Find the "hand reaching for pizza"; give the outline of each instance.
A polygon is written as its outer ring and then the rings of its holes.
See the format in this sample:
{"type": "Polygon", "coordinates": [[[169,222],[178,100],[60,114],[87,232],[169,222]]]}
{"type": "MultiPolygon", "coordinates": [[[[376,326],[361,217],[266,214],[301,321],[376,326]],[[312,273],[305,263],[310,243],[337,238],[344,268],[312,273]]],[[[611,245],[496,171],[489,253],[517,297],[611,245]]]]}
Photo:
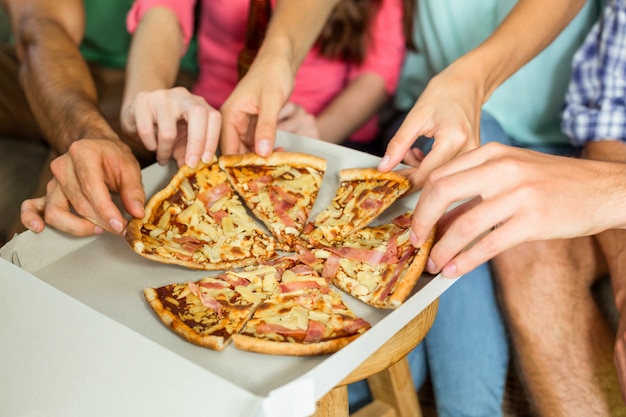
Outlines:
{"type": "Polygon", "coordinates": [[[413,245],[419,245],[424,241],[433,225],[443,217],[443,227],[438,228],[442,235],[433,247],[427,268],[431,273],[442,271],[444,276],[455,277],[468,272],[502,252],[522,242],[592,235],[611,228],[625,228],[626,224],[618,204],[626,191],[619,185],[626,174],[626,165],[554,156],[494,143],[490,143],[467,153],[432,171],[423,188],[412,219],[413,245]],[[446,210],[454,203],[463,203],[446,214],[446,210]]]}
{"type": "Polygon", "coordinates": [[[307,137],[319,139],[320,135],[316,118],[313,114],[308,113],[303,107],[292,102],[288,102],[281,110],[279,114],[277,129],[296,134],[307,137]]]}
{"type": "Polygon", "coordinates": [[[100,233],[105,230],[117,234],[122,234],[127,222],[112,199],[111,192],[117,192],[120,196],[125,210],[134,217],[142,217],[144,212],[145,196],[142,184],[140,166],[128,147],[121,142],[105,139],[82,139],[73,143],[68,152],[52,161],[51,168],[54,178],[48,183],[46,196],[25,201],[22,205],[21,220],[26,227],[37,233],[44,229],[44,220],[53,227],[78,236],[86,236],[100,233]]]}
{"type": "Polygon", "coordinates": [[[420,188],[430,171],[461,154],[479,146],[480,142],[479,132],[482,96],[476,92],[477,88],[468,78],[457,74],[459,70],[452,65],[431,80],[388,145],[385,155],[379,166],[379,171],[388,172],[404,159],[405,163],[417,167],[410,171],[410,179],[415,189],[420,188]],[[417,158],[409,149],[420,135],[435,139],[432,149],[423,159],[417,158]]]}
{"type": "Polygon", "coordinates": [[[218,143],[221,124],[221,114],[207,103],[204,98],[193,94],[183,87],[177,87],[169,89],[138,93],[122,111],[121,120],[124,131],[134,136],[138,136],[147,149],[156,152],[157,162],[164,164],[174,157],[180,167],[184,164],[195,167],[201,159],[204,163],[210,161],[214,154],[218,143]]]}
{"type": "Polygon", "coordinates": [[[254,152],[262,156],[267,156],[272,153],[274,146],[279,113],[293,90],[294,70],[288,59],[280,53],[276,54],[270,53],[259,54],[246,74],[220,109],[223,118],[221,138],[221,149],[224,154],[232,154],[254,152]]]}

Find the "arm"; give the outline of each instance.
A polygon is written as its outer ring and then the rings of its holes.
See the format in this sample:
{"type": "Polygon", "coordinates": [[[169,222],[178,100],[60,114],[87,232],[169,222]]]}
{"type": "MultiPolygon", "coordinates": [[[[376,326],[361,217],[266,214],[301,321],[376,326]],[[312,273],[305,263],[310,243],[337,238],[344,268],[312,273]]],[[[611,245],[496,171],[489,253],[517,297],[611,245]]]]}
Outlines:
{"type": "Polygon", "coordinates": [[[193,2],[176,2],[174,8],[148,5],[142,9],[142,2],[136,2],[129,15],[129,19],[138,21],[129,23],[133,36],[126,73],[127,79],[121,116],[123,129],[132,136],[138,136],[147,149],[156,151],[157,160],[161,163],[165,163],[174,156],[179,165],[186,163],[190,166],[196,166],[201,157],[204,161],[210,161],[217,147],[221,118],[219,112],[208,105],[204,99],[191,93],[183,88],[173,88],[179,68],[179,63],[189,41],[181,29],[191,34],[193,2]]]}
{"type": "MultiPolygon", "coordinates": [[[[88,68],[78,49],[84,30],[84,11],[82,2],[78,0],[4,0],[13,26],[20,66],[20,82],[39,126],[55,151],[62,155],[51,166],[55,179],[75,209],[82,217],[91,219],[98,227],[89,221],[77,219],[82,234],[94,233],[103,229],[118,233],[123,229],[124,219],[116,205],[111,200],[109,188],[121,194],[125,208],[133,215],[141,215],[143,211],[143,192],[138,164],[127,145],[122,142],[99,111],[95,87],[88,68]],[[87,161],[83,147],[102,147],[106,152],[95,152],[93,159],[87,161]],[[122,174],[104,178],[104,172],[94,172],[93,166],[101,167],[106,173],[117,172],[118,168],[122,174]],[[104,154],[116,156],[108,161],[104,159],[104,154]],[[101,216],[94,216],[97,210],[101,216]]],[[[43,230],[43,213],[33,212],[26,225],[36,231],[43,230]]]]}
{"type": "Polygon", "coordinates": [[[626,229],[626,187],[624,183],[626,164],[555,156],[494,143],[490,143],[462,155],[432,171],[425,183],[415,210],[411,238],[414,245],[420,244],[437,221],[439,238],[432,248],[427,268],[432,273],[440,271],[447,277],[456,277],[468,272],[502,252],[520,243],[532,241],[595,235],[607,229],[626,229]],[[454,204],[460,204],[448,213],[447,209],[454,204]]]}
{"type": "Polygon", "coordinates": [[[294,78],[298,68],[316,39],[330,13],[339,0],[280,0],[277,4],[264,42],[256,58],[247,73],[221,108],[223,120],[222,127],[221,147],[224,154],[229,154],[253,150],[260,155],[267,155],[271,153],[274,146],[278,116],[281,109],[288,99],[293,89],[294,78]]]}
{"type": "Polygon", "coordinates": [[[78,0],[57,1],[53,0],[5,0],[14,32],[18,56],[20,60],[20,83],[27,97],[30,106],[41,129],[55,151],[60,154],[65,153],[74,141],[83,137],[99,137],[117,141],[118,137],[108,125],[98,108],[96,90],[87,65],[78,49],[84,30],[84,11],[82,1],[78,0]]]}
{"type": "Polygon", "coordinates": [[[584,4],[584,0],[560,0],[547,3],[540,0],[523,0],[518,2],[507,17],[486,41],[454,62],[440,74],[433,78],[408,115],[405,121],[389,144],[386,153],[379,167],[380,171],[389,171],[400,162],[415,139],[422,135],[435,138],[435,143],[432,150],[413,173],[412,180],[416,187],[422,184],[429,171],[462,153],[479,146],[479,125],[481,108],[498,86],[547,46],[576,15],[584,4]]]}

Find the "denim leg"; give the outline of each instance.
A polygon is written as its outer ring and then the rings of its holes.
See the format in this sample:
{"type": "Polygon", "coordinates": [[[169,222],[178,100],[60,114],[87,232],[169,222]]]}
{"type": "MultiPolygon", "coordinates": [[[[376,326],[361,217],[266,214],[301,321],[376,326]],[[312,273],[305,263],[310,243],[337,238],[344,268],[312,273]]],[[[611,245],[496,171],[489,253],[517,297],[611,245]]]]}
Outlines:
{"type": "Polygon", "coordinates": [[[494,288],[488,264],[484,264],[461,278],[440,297],[438,313],[432,328],[425,339],[427,359],[439,417],[477,416],[476,417],[502,416],[502,402],[509,359],[509,347],[506,332],[495,296],[494,288]]]}

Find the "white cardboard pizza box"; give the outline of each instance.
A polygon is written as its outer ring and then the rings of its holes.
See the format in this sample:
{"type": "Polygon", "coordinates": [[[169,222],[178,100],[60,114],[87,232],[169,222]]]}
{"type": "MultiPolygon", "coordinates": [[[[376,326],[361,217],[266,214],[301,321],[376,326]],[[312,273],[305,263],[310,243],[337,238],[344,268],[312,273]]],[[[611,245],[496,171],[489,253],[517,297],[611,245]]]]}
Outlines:
{"type": "MultiPolygon", "coordinates": [[[[189,344],[161,324],[143,298],[143,288],[198,279],[214,272],[197,271],[147,260],[134,253],[124,239],[107,234],[88,238],[72,237],[47,228],[42,234],[21,233],[0,249],[0,322],[0,416],[32,416],[169,416],[195,412],[205,416],[295,417],[312,415],[317,401],[393,335],[443,293],[455,281],[438,277],[422,276],[412,296],[396,310],[379,310],[344,296],[349,306],[373,325],[370,330],[335,354],[316,357],[295,357],[264,355],[240,351],[230,345],[220,353],[189,344]]],[[[315,154],[328,160],[328,167],[312,217],[331,200],[336,190],[340,168],[377,167],[379,158],[338,146],[279,132],[277,144],[287,150],[315,154]]],[[[177,169],[173,164],[168,166],[153,165],[142,172],[148,197],[164,187],[177,169]]],[[[379,220],[386,221],[413,208],[418,196],[413,195],[397,201],[379,220]]]]}

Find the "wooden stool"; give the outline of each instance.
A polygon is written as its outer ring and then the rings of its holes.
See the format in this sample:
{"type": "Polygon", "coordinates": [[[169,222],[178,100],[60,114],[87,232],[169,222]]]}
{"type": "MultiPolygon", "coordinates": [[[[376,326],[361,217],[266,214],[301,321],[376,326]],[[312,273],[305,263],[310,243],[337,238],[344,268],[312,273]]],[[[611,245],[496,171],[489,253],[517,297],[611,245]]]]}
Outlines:
{"type": "Polygon", "coordinates": [[[348,394],[347,385],[367,378],[374,401],[358,411],[352,417],[422,417],[406,355],[423,340],[433,324],[437,312],[438,304],[438,299],[432,303],[376,351],[317,403],[316,410],[312,417],[348,417],[348,394]]]}

